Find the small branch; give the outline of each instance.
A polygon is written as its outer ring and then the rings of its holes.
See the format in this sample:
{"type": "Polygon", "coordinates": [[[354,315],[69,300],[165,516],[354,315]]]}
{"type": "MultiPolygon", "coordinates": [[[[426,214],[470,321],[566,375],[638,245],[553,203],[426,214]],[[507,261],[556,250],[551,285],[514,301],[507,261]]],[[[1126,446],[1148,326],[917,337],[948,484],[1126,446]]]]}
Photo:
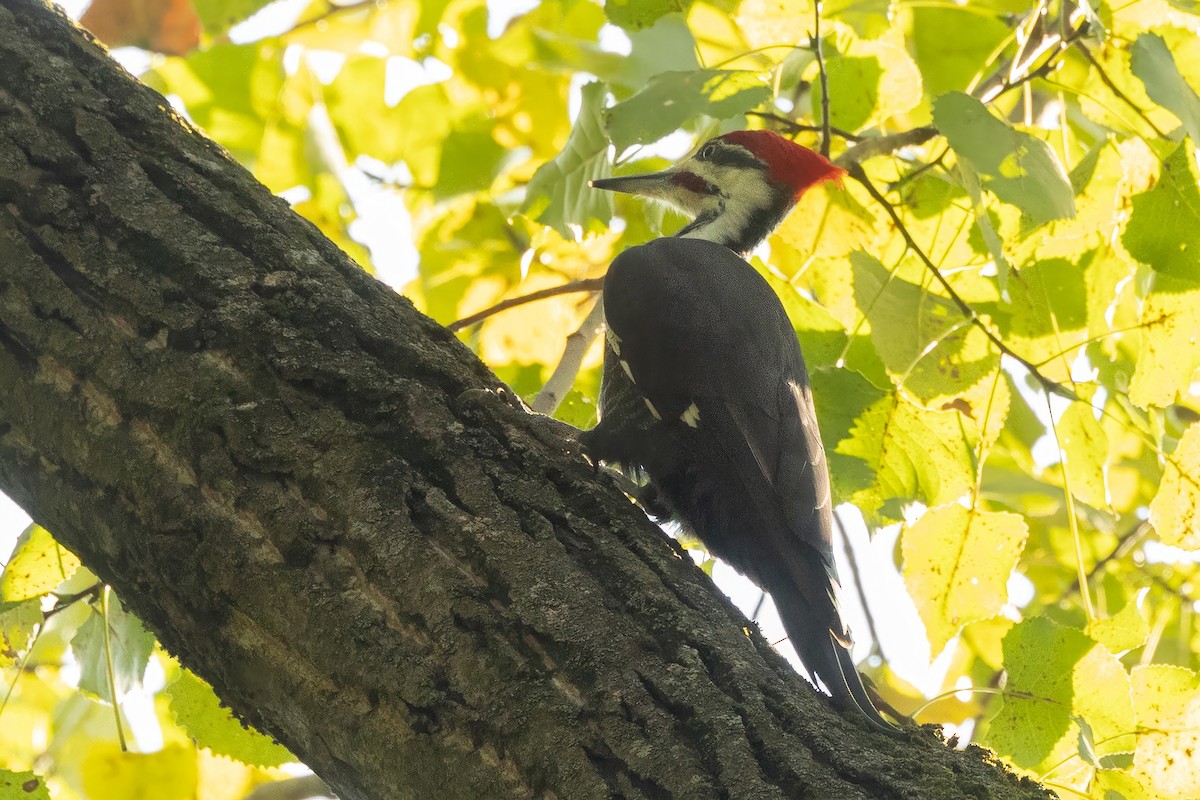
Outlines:
{"type": "Polygon", "coordinates": [[[1074,45],[1087,59],[1097,71],[1098,76],[1107,88],[1119,99],[1129,107],[1161,138],[1166,138],[1167,134],[1160,130],[1156,124],[1151,120],[1146,112],[1116,85],[1083,41],[1075,41],[1074,45]]]}
{"type": "Polygon", "coordinates": [[[477,313],[453,322],[446,326],[450,331],[455,332],[478,323],[500,312],[525,304],[564,294],[583,292],[594,292],[602,290],[604,278],[602,277],[584,279],[530,293],[526,295],[507,299],[477,313]]]}
{"type": "Polygon", "coordinates": [[[905,184],[919,177],[925,173],[941,165],[950,149],[947,145],[938,156],[914,170],[903,175],[893,183],[889,185],[889,191],[893,191],[899,188],[905,184]]]}
{"type": "MultiPolygon", "coordinates": [[[[745,115],[771,121],[782,126],[791,133],[809,132],[823,132],[823,126],[811,125],[799,123],[780,114],[769,112],[748,111],[745,115]]],[[[860,142],[867,138],[837,127],[829,126],[830,133],[851,142],[860,142]]]]}
{"type": "Polygon", "coordinates": [[[1076,393],[1059,383],[1044,376],[1033,363],[1018,354],[1002,341],[957,292],[912,236],[891,203],[873,185],[859,164],[853,164],[848,171],[886,211],[905,241],[908,248],[914,252],[947,293],[949,297],[974,326],[980,329],[1002,354],[1008,356],[1020,364],[1047,390],[1073,400],[1080,399],[1076,393]]]}
{"type": "Polygon", "coordinates": [[[830,102],[828,88],[828,77],[824,61],[820,30],[821,10],[821,0],[815,0],[814,5],[814,31],[811,39],[819,72],[819,77],[821,89],[821,132],[820,153],[827,158],[830,153],[831,139],[830,116],[830,102]]]}
{"type": "Polygon", "coordinates": [[[880,638],[865,591],[861,574],[846,528],[839,512],[835,510],[832,515],[840,535],[847,564],[849,568],[853,584],[863,610],[867,623],[868,633],[871,639],[871,654],[881,654],[880,638]]]}
{"type": "MultiPolygon", "coordinates": [[[[1144,539],[1153,528],[1148,521],[1140,521],[1134,527],[1118,538],[1117,542],[1111,552],[1097,561],[1087,573],[1085,578],[1088,582],[1108,564],[1115,560],[1123,558],[1144,539]]],[[[1077,576],[1075,580],[1060,596],[1059,601],[1060,603],[1073,593],[1079,590],[1080,586],[1079,578],[1077,576]]]]}
{"type": "Polygon", "coordinates": [[[859,143],[836,159],[834,163],[843,168],[853,172],[852,168],[871,158],[884,155],[889,155],[904,148],[924,143],[938,135],[937,129],[932,126],[925,126],[889,135],[862,139],[859,143]]]}
{"type": "Polygon", "coordinates": [[[597,299],[591,310],[577,330],[567,337],[563,354],[549,379],[529,405],[534,412],[547,415],[553,414],[573,384],[588,349],[604,325],[603,303],[601,299],[597,299]]]}

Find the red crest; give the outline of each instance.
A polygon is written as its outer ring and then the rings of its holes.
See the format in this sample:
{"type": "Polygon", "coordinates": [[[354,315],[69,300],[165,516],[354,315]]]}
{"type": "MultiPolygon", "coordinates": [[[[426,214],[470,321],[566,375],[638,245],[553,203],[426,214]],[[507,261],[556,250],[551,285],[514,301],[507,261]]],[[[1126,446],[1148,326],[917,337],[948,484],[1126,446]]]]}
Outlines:
{"type": "Polygon", "coordinates": [[[739,145],[767,164],[771,180],[788,186],[797,198],[808,189],[822,182],[832,180],[839,181],[846,175],[846,171],[832,163],[822,155],[773,132],[765,130],[744,130],[730,133],[717,137],[724,141],[739,145]]]}

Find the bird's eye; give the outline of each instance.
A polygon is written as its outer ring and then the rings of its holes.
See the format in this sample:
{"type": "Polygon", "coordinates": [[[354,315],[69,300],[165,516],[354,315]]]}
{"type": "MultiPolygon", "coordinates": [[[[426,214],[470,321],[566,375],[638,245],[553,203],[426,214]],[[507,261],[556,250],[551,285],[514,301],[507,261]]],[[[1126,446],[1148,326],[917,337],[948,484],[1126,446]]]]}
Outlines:
{"type": "Polygon", "coordinates": [[[702,148],[699,154],[699,158],[702,160],[707,160],[711,158],[715,155],[717,149],[715,145],[709,144],[702,148]]]}

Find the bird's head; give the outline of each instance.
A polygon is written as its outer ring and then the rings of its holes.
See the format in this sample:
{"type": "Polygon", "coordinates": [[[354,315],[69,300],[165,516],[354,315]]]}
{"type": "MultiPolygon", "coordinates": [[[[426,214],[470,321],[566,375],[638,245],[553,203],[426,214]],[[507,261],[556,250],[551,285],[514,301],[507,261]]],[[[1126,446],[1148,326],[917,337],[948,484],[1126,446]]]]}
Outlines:
{"type": "Polygon", "coordinates": [[[824,181],[840,179],[846,173],[821,155],[770,131],[734,131],[708,140],[692,155],[668,169],[654,173],[595,180],[589,184],[595,188],[641,195],[665,201],[695,219],[676,235],[714,240],[742,254],[752,250],[779,224],[806,190],[824,181]]]}

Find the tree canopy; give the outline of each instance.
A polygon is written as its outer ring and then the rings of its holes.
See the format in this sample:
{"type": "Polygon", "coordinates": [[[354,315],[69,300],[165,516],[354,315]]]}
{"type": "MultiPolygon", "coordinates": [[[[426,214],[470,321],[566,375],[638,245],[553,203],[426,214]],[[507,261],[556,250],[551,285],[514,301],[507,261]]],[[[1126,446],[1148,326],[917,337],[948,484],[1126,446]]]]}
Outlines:
{"type": "MultiPolygon", "coordinates": [[[[261,0],[94,0],[82,21],[110,45],[153,48],[140,77],[368,270],[398,285],[425,314],[453,328],[507,384],[538,409],[585,428],[592,423],[599,380],[597,281],[620,249],[679,228],[675,212],[586,188],[593,178],[657,168],[714,133],[766,126],[828,153],[851,172],[842,183],[812,191],[753,261],[782,298],[806,355],[839,512],[873,532],[901,526],[894,558],[933,654],[949,665],[938,690],[922,693],[875,659],[862,667],[888,702],[924,723],[944,723],[1065,797],[1183,800],[1200,796],[1200,637],[1195,620],[1200,514],[1200,197],[1195,147],[1200,135],[1200,8],[1185,0],[1108,3],[746,0],[548,0],[516,12],[479,0],[266,3],[261,0]]],[[[80,562],[36,524],[24,532],[0,579],[0,657],[5,691],[0,711],[0,797],[137,797],[240,798],[292,756],[237,724],[205,684],[175,663],[80,562]],[[124,754],[116,735],[138,720],[140,754],[124,754]],[[114,725],[114,697],[126,717],[114,725]]],[[[846,576],[871,600],[871,576],[846,576]]]]}

